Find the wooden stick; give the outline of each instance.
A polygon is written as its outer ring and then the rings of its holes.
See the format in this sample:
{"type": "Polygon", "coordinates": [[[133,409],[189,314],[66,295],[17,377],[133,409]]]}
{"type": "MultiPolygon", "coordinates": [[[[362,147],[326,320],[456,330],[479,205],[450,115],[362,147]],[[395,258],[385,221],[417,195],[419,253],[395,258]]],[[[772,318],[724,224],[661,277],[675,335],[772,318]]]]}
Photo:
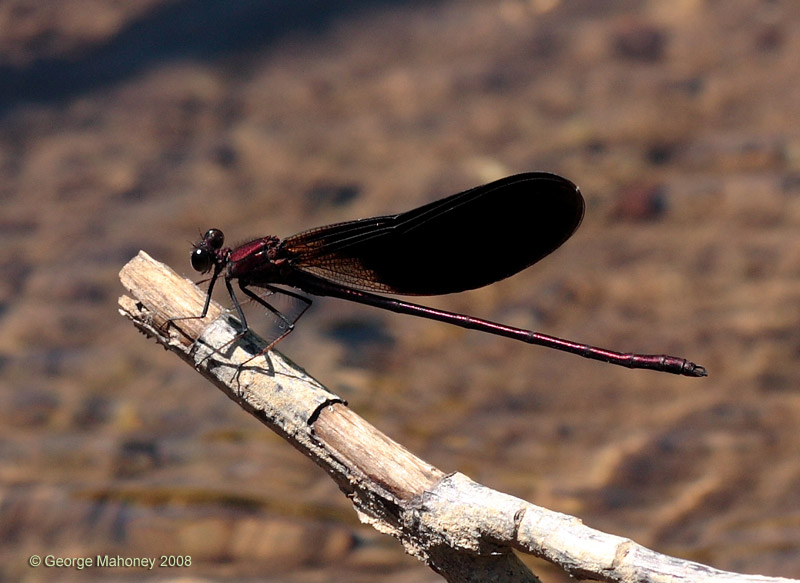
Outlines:
{"type": "Polygon", "coordinates": [[[535,582],[538,578],[513,554],[512,549],[536,555],[557,565],[572,576],[612,582],[656,583],[679,580],[698,582],[776,583],[790,579],[740,575],[661,555],[626,539],[587,528],[579,519],[541,508],[520,499],[487,488],[458,473],[448,475],[420,459],[352,412],[345,402],[275,350],[250,361],[266,344],[251,332],[239,338],[235,320],[213,302],[206,319],[185,318],[201,312],[206,293],[142,251],[120,271],[121,281],[134,297],[120,297],[120,313],[129,318],[137,328],[182,358],[241,406],[321,466],[351,500],[361,520],[401,541],[405,549],[453,583],[486,581],[535,582]]]}

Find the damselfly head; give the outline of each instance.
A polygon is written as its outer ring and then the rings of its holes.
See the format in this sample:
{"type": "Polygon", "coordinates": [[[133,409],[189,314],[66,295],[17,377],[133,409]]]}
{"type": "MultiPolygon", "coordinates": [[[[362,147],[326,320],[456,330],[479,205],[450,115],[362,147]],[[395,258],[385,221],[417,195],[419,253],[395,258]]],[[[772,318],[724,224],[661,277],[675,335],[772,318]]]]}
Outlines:
{"type": "Polygon", "coordinates": [[[201,273],[205,273],[211,270],[214,265],[216,257],[216,253],[222,246],[224,242],[224,235],[220,229],[209,229],[203,236],[200,242],[194,246],[191,257],[192,268],[201,273]]]}

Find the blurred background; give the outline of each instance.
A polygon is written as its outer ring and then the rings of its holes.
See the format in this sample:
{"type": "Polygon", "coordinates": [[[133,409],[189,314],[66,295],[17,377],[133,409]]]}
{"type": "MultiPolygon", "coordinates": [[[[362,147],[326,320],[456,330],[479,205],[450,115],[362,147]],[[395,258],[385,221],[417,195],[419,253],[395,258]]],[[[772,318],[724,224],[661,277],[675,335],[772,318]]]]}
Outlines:
{"type": "MultiPolygon", "coordinates": [[[[0,581],[389,581],[441,581],[392,540],[359,523],[351,507],[322,471],[117,315],[118,269],[141,249],[196,280],[188,261],[191,243],[208,227],[222,228],[231,243],[269,234],[283,236],[331,222],[400,211],[509,174],[539,169],[559,173],[579,184],[588,204],[583,226],[567,244],[535,267],[487,289],[429,300],[428,304],[617,350],[677,354],[709,367],[706,380],[632,371],[500,338],[334,300],[318,300],[280,349],[382,430],[430,463],[555,510],[576,515],[593,527],[632,539],[661,552],[735,571],[792,577],[800,573],[800,51],[800,3],[789,0],[441,0],[437,1],[65,0],[58,2],[0,2],[0,271],[0,581]],[[31,569],[26,563],[31,554],[65,557],[189,555],[192,567],[180,569],[31,569]]],[[[568,580],[544,562],[528,561],[545,582],[568,580]]]]}

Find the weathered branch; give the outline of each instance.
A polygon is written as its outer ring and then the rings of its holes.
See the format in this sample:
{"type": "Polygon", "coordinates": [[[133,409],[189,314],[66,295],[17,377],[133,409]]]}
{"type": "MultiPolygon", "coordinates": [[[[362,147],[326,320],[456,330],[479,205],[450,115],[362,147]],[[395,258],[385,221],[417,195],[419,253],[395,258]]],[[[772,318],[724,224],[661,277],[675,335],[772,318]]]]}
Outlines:
{"type": "Polygon", "coordinates": [[[491,490],[458,473],[448,475],[418,458],[349,410],[347,404],[274,350],[248,362],[265,344],[253,333],[237,339],[237,322],[214,303],[205,319],[170,320],[200,313],[206,293],[141,251],[119,273],[123,284],[137,298],[120,297],[120,311],[140,329],[186,361],[240,405],[325,469],[352,502],[362,521],[400,540],[407,551],[453,582],[493,581],[514,582],[539,581],[512,552],[512,548],[548,560],[575,577],[612,582],[785,582],[792,580],[730,573],[655,553],[625,538],[609,535],[584,526],[579,519],[544,509],[517,498],[491,490]]]}

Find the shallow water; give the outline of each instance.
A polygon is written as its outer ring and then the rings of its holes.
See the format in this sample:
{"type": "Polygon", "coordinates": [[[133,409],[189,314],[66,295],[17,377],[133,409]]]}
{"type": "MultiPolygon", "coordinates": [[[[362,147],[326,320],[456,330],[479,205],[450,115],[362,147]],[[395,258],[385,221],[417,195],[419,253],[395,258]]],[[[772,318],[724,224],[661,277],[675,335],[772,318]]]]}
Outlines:
{"type": "MultiPolygon", "coordinates": [[[[615,349],[679,354],[710,368],[707,380],[626,370],[481,334],[321,298],[279,349],[348,401],[353,409],[427,461],[662,551],[724,569],[792,577],[800,570],[800,436],[800,161],[796,126],[798,6],[790,2],[662,3],[467,2],[352,3],[334,14],[285,15],[280,4],[269,3],[283,25],[235,38],[243,20],[216,19],[209,3],[153,1],[128,5],[98,3],[90,10],[70,0],[42,8],[3,7],[11,35],[0,38],[0,77],[13,81],[0,96],[0,191],[4,240],[0,286],[0,580],[48,580],[53,572],[27,567],[28,556],[192,556],[192,566],[157,573],[235,581],[440,580],[393,541],[359,524],[347,501],[320,470],[118,317],[118,269],[141,248],[194,278],[188,260],[190,242],[212,225],[235,241],[268,234],[285,236],[315,225],[399,211],[516,171],[548,170],[578,182],[587,201],[587,215],[577,235],[541,264],[492,287],[426,303],[615,349]],[[175,34],[187,44],[155,42],[178,21],[197,17],[197,35],[210,43],[191,41],[188,23],[175,34]],[[127,54],[124,68],[107,66],[127,54]]],[[[60,569],[59,580],[133,580],[157,575],[132,569],[60,569]]],[[[545,565],[532,563],[544,581],[566,580],[545,565]]]]}

